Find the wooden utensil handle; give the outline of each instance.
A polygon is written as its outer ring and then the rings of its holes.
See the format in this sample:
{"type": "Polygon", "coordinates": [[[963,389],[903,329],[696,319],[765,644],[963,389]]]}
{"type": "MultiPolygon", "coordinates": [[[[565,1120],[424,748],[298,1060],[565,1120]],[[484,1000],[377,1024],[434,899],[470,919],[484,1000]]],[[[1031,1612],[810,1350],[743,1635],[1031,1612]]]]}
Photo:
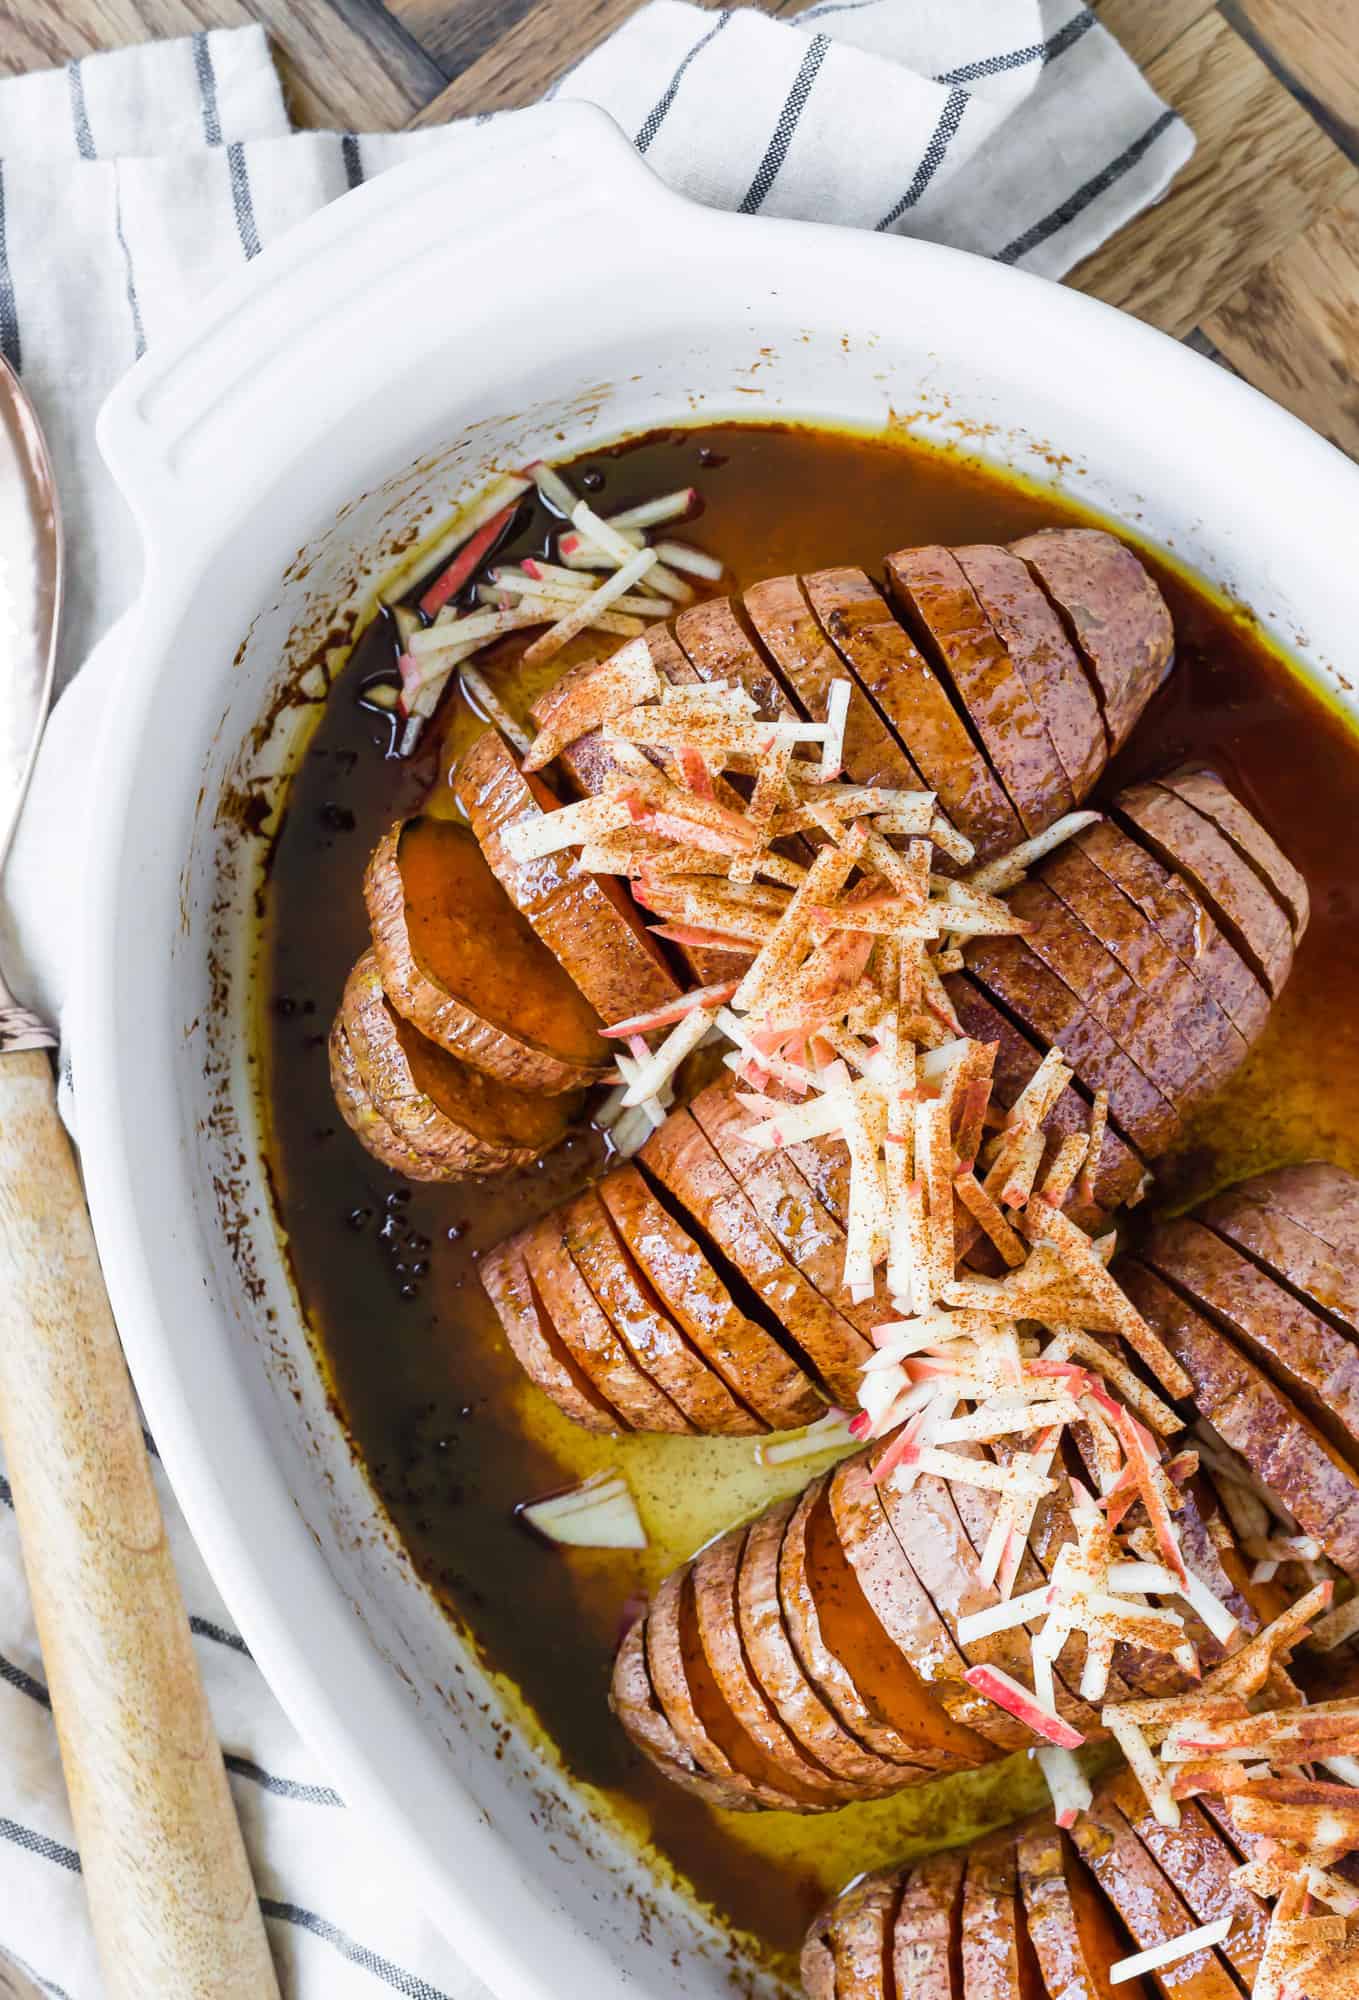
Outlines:
{"type": "Polygon", "coordinates": [[[50,1060],[41,1050],[0,1055],[0,1427],[95,1933],[108,1992],[121,2000],[273,2000],[278,1986],[167,1542],[134,1400],[98,1265],[93,1236],[70,1146],[58,1116],[50,1060]]]}

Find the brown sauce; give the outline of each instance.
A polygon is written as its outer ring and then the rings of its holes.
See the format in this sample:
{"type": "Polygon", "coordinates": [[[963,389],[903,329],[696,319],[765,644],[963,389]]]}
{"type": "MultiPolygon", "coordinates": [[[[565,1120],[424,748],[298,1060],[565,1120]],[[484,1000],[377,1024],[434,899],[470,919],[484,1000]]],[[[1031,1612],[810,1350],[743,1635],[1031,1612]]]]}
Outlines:
{"type": "MultiPolygon", "coordinates": [[[[360,684],[390,662],[388,634],[374,627],[335,686],[293,783],[266,885],[261,1041],[269,1081],[271,1160],[299,1289],[338,1410],[413,1562],[519,1707],[597,1804],[755,1950],[787,1970],[816,1904],[855,1873],[970,1833],[1041,1802],[1032,1766],[1014,1765],[824,1817],[714,1814],[669,1785],[633,1752],[605,1706],[610,1661],[625,1605],[717,1531],[806,1480],[806,1467],[771,1476],[755,1467],[750,1440],[596,1439],[572,1426],[524,1382],[476,1279],[478,1254],[599,1170],[600,1148],[587,1133],[526,1172],[452,1188],[409,1186],[375,1165],[344,1128],[330,1098],[324,1037],[350,965],[367,943],[360,884],[366,856],[394,817],[418,810],[437,775],[435,746],[408,765],[384,757],[391,725],[355,700],[360,684]],[[550,1551],[514,1522],[514,1505],[606,1463],[627,1471],[652,1541],[642,1556],[550,1551]]],[[[1343,723],[1243,618],[1173,572],[1160,571],[1178,633],[1178,666],[1095,797],[1196,756],[1216,765],[1284,845],[1310,884],[1313,922],[1267,1034],[1225,1100],[1201,1114],[1181,1155],[1162,1169],[1156,1199],[1180,1204],[1265,1165],[1322,1155],[1359,1171],[1359,948],[1353,830],[1359,822],[1359,745],[1343,723]]],[[[913,542],[1003,541],[1034,526],[1079,517],[1071,506],[961,460],[886,441],[790,428],[728,426],[656,436],[579,462],[574,474],[608,512],[691,482],[702,492],[703,516],[683,533],[723,557],[737,581],[849,562],[877,569],[885,552],[913,542]]],[[[505,660],[491,666],[502,694],[521,713],[536,689],[515,686],[505,660]]],[[[455,747],[478,725],[465,710],[451,719],[455,747]]],[[[447,785],[436,785],[436,811],[454,811],[447,785]]]]}

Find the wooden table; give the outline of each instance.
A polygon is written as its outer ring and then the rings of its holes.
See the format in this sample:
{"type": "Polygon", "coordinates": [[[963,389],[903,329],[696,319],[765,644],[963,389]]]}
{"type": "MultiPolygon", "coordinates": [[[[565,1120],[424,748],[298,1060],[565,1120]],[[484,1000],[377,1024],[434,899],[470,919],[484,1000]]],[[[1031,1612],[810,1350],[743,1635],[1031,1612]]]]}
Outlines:
{"type": "MultiPolygon", "coordinates": [[[[1146,213],[1073,273],[1070,280],[1213,355],[1359,456],[1359,0],[1094,0],[1097,11],[1197,135],[1198,151],[1164,203],[1146,213]]],[[[72,56],[145,38],[260,20],[275,38],[298,122],[361,130],[432,124],[471,111],[524,105],[633,9],[634,0],[328,0],[0,0],[0,72],[60,63],[72,56]]],[[[770,11],[794,14],[805,0],[774,0],[770,11]]]]}

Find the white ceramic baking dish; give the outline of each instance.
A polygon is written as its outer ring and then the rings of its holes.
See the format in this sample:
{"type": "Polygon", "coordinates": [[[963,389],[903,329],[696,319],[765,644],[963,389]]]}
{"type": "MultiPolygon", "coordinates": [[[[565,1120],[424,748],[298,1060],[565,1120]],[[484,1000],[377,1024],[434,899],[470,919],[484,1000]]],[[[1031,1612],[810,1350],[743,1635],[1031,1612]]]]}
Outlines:
{"type": "Polygon", "coordinates": [[[292,1716],[371,1827],[376,1857],[402,1871],[461,1952],[506,1996],[728,1992],[725,1945],[669,1893],[650,1924],[639,1924],[631,1859],[523,1737],[505,1750],[477,1668],[400,1561],[324,1399],[276,1236],[257,1142],[248,1050],[253,876],[261,845],[238,836],[242,795],[275,796],[307,721],[296,678],[320,637],[360,601],[413,521],[443,514],[495,464],[573,450],[648,427],[723,418],[808,418],[952,439],[1105,508],[1247,603],[1340,694],[1355,627],[1354,550],[1359,481],[1348,461],[1220,369],[1091,300],[969,257],[894,238],[712,213],[667,193],[604,117],[584,107],[550,107],[466,133],[332,206],[216,295],[187,329],[140,364],[103,412],[101,442],[145,535],[146,582],[91,801],[87,966],[75,1036],[85,1164],[103,1260],[137,1386],[190,1524],[246,1639],[292,1716]]]}

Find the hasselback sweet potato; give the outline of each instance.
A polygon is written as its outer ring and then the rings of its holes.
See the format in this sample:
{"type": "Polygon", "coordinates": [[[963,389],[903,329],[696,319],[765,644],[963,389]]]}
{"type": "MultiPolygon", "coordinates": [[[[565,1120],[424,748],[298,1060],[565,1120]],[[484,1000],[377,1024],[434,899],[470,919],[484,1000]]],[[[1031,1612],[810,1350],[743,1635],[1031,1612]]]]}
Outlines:
{"type": "Polygon", "coordinates": [[[931,2000],[1135,2000],[1156,1991],[1175,2000],[1239,2000],[1259,1969],[1267,1911],[1258,1898],[1231,1880],[1239,1859],[1209,1813],[1186,1801],[1176,1828],[1157,1824],[1135,1783],[1125,1773],[1099,1786],[1091,1805],[1065,1833],[1045,1814],[989,1835],[961,1855],[942,1854],[859,1879],[818,1913],[808,1931],[802,1957],[803,1986],[811,2000],[873,1994],[929,1995],[931,2000]],[[1155,1974],[1111,1984],[1110,1973],[1119,1959],[1173,1944],[1204,1925],[1224,1919],[1230,1926],[1223,1941],[1179,1957],[1155,1974]]]}

